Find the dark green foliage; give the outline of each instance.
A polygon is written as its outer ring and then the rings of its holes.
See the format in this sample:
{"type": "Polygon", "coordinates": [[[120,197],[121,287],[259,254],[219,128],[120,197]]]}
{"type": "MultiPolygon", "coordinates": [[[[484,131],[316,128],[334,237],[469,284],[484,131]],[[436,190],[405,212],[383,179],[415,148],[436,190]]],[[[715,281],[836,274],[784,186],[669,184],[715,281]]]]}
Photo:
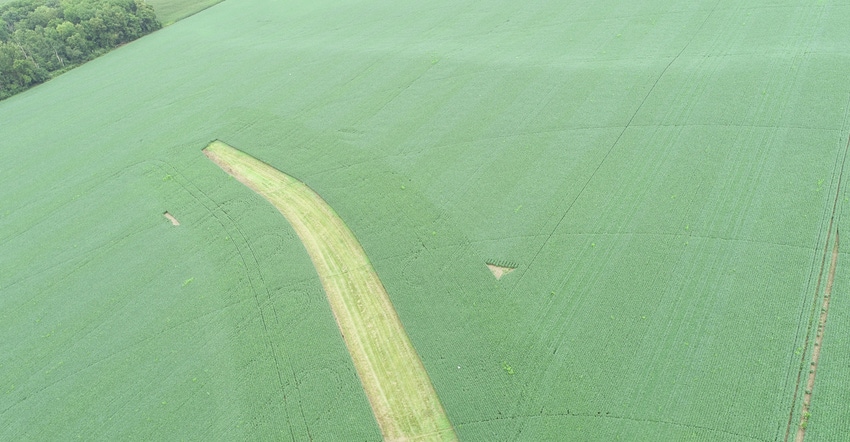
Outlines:
{"type": "Polygon", "coordinates": [[[0,6],[0,100],[46,80],[55,75],[94,58],[116,47],[161,28],[152,7],[143,0],[19,0],[0,6]]]}

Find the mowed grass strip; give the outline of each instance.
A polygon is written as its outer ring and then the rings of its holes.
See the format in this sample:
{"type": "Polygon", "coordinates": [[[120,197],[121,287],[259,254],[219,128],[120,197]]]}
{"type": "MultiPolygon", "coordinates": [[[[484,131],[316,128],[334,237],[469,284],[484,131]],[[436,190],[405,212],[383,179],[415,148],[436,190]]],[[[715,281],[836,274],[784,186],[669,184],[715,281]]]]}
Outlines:
{"type": "Polygon", "coordinates": [[[305,246],[320,278],[336,320],[385,440],[458,440],[456,435],[425,370],[397,315],[385,289],[356,238],[343,221],[321,197],[302,182],[220,141],[215,141],[204,149],[205,155],[227,172],[272,203],[289,221],[305,246]]]}

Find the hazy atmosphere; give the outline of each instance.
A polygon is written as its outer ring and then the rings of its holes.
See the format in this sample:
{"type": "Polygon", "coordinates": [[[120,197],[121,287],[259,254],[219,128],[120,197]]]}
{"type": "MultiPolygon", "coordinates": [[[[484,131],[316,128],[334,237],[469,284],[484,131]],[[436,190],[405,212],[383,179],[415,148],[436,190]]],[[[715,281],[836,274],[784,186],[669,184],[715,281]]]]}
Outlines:
{"type": "Polygon", "coordinates": [[[850,234],[850,196],[845,168],[850,136],[850,4],[833,0],[569,1],[204,0],[25,0],[39,2],[40,19],[0,12],[0,91],[0,114],[0,440],[249,440],[340,441],[414,440],[513,441],[840,441],[850,435],[850,256],[840,238],[850,234]],[[122,29],[139,29],[139,35],[110,30],[98,2],[109,5],[122,29]]]}

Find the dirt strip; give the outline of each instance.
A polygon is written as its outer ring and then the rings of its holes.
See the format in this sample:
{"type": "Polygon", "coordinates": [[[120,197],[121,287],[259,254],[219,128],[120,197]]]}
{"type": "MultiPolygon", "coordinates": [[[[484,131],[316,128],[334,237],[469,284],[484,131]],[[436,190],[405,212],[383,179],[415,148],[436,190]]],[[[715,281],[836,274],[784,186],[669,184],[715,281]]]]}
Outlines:
{"type": "Polygon", "coordinates": [[[810,340],[811,326],[814,319],[817,298],[822,284],[826,261],[828,257],[831,234],[836,233],[823,301],[817,329],[815,347],[810,365],[800,422],[797,429],[795,441],[803,441],[810,414],[809,410],[818,356],[819,358],[832,286],[838,255],[838,228],[832,229],[841,213],[839,202],[841,195],[845,167],[850,149],[850,136],[848,136],[841,158],[836,160],[838,178],[827,233],[827,237],[825,243],[812,306],[812,310],[804,342],[801,364],[797,374],[797,378],[785,433],[784,441],[788,442],[791,436],[793,420],[803,372],[805,368],[805,361],[810,340]]]}
{"type": "Polygon", "coordinates": [[[834,280],[839,254],[839,240],[838,233],[836,230],[834,245],[831,260],[818,327],[817,331],[805,393],[803,397],[803,403],[802,412],[796,435],[796,442],[803,442],[810,414],[810,409],[815,379],[819,358],[821,351],[830,302],[831,292],[834,280]]]}

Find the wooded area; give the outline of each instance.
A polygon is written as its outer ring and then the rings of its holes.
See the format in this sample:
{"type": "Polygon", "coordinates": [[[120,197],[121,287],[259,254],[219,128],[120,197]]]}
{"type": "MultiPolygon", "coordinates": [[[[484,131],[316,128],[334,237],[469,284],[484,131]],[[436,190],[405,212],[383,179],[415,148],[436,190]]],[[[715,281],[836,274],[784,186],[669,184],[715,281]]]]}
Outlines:
{"type": "Polygon", "coordinates": [[[161,28],[153,8],[142,0],[19,0],[0,6],[0,99],[6,98],[100,55],[116,47],[161,28]]]}

